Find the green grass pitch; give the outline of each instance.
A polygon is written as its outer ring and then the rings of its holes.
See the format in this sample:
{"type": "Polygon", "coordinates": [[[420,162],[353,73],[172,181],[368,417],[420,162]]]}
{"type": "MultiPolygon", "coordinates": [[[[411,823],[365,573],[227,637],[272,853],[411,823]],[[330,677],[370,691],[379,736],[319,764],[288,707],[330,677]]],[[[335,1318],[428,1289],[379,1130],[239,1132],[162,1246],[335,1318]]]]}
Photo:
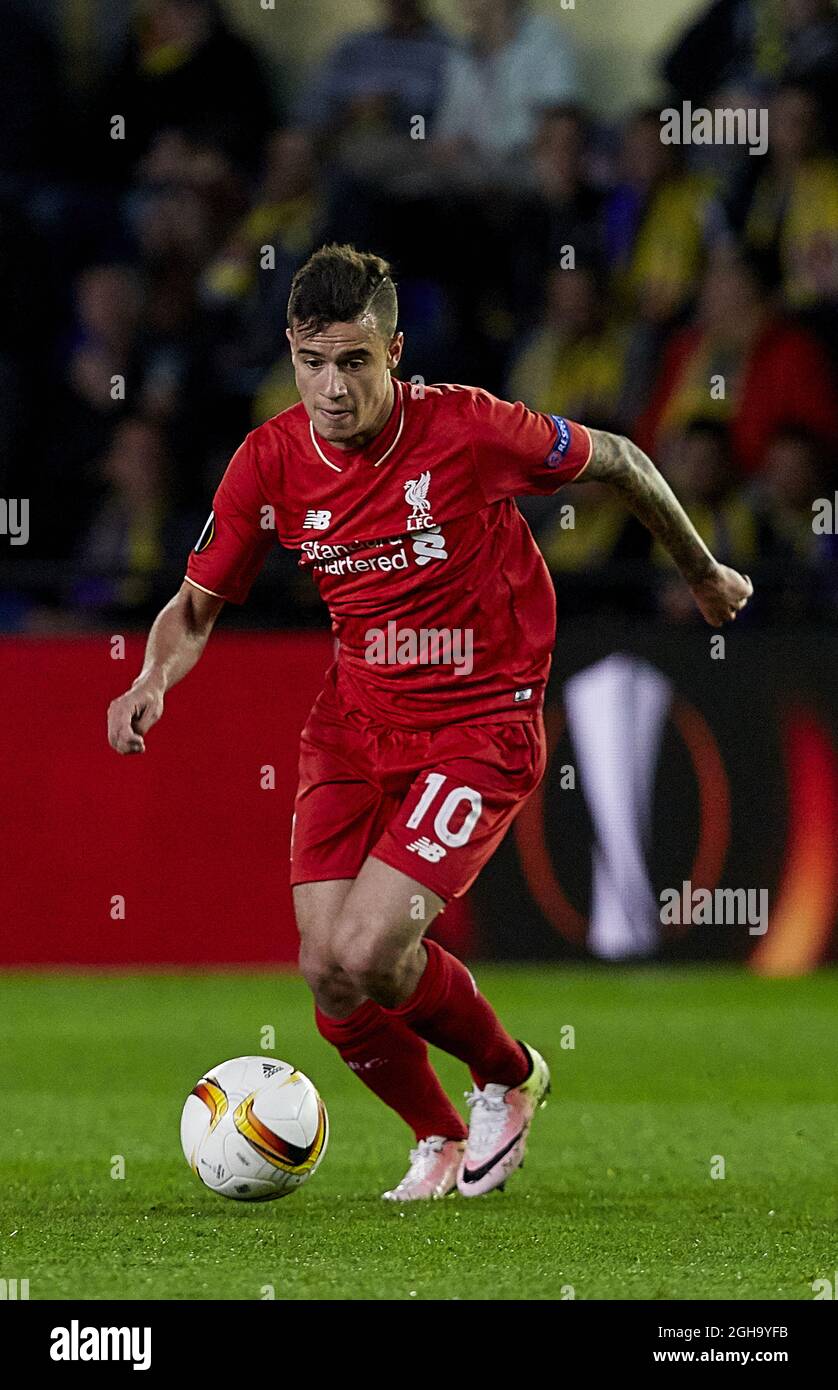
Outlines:
{"type": "MultiPolygon", "coordinates": [[[[554,1095],[534,1123],[526,1167],[500,1195],[407,1206],[384,1204],[379,1193],[402,1177],[412,1136],[357,1080],[316,1033],[304,983],[290,975],[7,976],[0,978],[3,1124],[0,1134],[0,1277],[30,1280],[30,1299],[259,1299],[271,1285],[277,1299],[812,1299],[812,1280],[834,1277],[838,1258],[836,1171],[838,1152],[838,972],[828,971],[800,980],[766,981],[729,969],[591,969],[479,967],[477,979],[512,1031],[542,1049],[553,1067],[554,1095]],[[250,1206],[221,1199],[202,1187],[183,1161],[177,1131],[182,1100],[203,1071],[229,1057],[259,1052],[263,1025],[276,1028],[275,1053],[310,1073],[327,1101],[332,1129],[329,1151],[310,1185],[285,1200],[250,1206]],[[110,1176],[115,1155],[125,1157],[125,1179],[110,1176]],[[725,1178],[710,1176],[715,1155],[724,1159],[725,1178]]],[[[435,1053],[444,1082],[460,1103],[469,1078],[461,1064],[435,1053]]]]}

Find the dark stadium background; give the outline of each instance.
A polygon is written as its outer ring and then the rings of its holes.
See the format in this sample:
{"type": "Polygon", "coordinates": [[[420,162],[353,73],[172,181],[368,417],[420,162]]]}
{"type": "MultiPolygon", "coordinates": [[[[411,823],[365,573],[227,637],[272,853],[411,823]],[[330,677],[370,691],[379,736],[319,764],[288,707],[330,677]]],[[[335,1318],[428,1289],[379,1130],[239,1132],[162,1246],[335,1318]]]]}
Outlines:
{"type": "Polygon", "coordinates": [[[443,917],[438,930],[457,950],[494,957],[747,958],[767,973],[799,973],[832,956],[838,901],[838,701],[834,656],[838,619],[838,545],[812,528],[815,499],[838,501],[838,107],[838,18],[822,0],[582,0],[532,5],[556,24],[542,93],[520,127],[469,101],[468,76],[446,77],[449,50],[473,24],[484,38],[500,0],[415,4],[361,0],[149,0],[0,3],[0,496],[30,501],[28,543],[0,534],[3,813],[2,958],[6,964],[244,964],[294,960],[286,862],[297,734],[332,652],[325,611],[289,556],[276,552],[243,611],[229,606],[200,668],[172,695],[144,759],[118,760],[105,743],[105,707],[137,674],[147,623],[176,588],[227,459],[248,430],[295,400],[283,335],[286,294],[295,268],[324,240],[350,241],[393,259],[400,287],[406,378],[467,382],[638,439],[667,474],[717,557],[751,575],[757,593],[719,655],[668,566],[639,527],[590,487],[575,489],[576,529],[559,525],[567,495],[522,504],[556,580],[560,617],[551,704],[556,753],[542,793],[466,904],[443,917]],[[614,818],[643,856],[648,882],[627,884],[626,899],[684,881],[768,889],[772,921],[764,937],[736,927],[662,935],[652,922],[591,937],[592,856],[608,853],[614,818]],[[663,146],[659,111],[683,103],[768,109],[770,149],[663,146]],[[563,682],[588,669],[608,728],[614,708],[627,716],[606,771],[616,801],[611,829],[591,815],[587,792],[600,744],[574,742],[563,682]],[[639,689],[664,691],[652,800],[645,809],[623,796],[637,763],[631,705],[639,689]],[[576,788],[561,787],[560,767],[576,763],[576,788]],[[276,790],[262,788],[263,767],[276,768],[276,790]],[[368,32],[389,21],[407,33],[368,32]]]}

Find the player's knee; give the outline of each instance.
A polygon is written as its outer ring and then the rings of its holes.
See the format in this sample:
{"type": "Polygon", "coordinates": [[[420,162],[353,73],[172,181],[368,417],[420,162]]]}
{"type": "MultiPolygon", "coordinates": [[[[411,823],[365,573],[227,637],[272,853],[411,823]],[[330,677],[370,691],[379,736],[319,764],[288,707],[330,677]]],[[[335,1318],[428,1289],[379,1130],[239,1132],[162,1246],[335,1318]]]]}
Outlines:
{"type": "Polygon", "coordinates": [[[402,962],[386,956],[364,955],[350,960],[347,964],[347,973],[350,973],[353,985],[362,996],[370,999],[384,1008],[394,1008],[404,1001],[404,971],[402,962]]]}
{"type": "Polygon", "coordinates": [[[330,1003],[340,1005],[353,991],[354,987],[352,982],[338,962],[330,955],[326,955],[321,951],[307,947],[303,941],[299,955],[299,970],[321,1007],[330,1003]]]}
{"type": "Polygon", "coordinates": [[[337,959],[342,970],[365,996],[386,1005],[389,997],[398,994],[400,972],[398,955],[388,943],[388,935],[383,925],[369,919],[361,923],[348,918],[339,925],[335,938],[338,942],[337,959]]]}

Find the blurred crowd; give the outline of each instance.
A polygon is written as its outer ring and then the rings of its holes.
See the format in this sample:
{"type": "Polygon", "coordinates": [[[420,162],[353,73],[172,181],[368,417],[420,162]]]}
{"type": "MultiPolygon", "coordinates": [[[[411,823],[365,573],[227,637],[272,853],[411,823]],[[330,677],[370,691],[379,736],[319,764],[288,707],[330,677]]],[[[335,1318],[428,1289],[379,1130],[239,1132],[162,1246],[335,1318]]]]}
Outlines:
{"type": "MultiPolygon", "coordinates": [[[[758,587],[751,622],[838,615],[837,539],[813,528],[813,501],[838,495],[838,21],[831,0],[717,0],[697,6],[692,24],[660,62],[660,104],[612,124],[585,103],[584,52],[573,47],[559,6],[514,0],[459,0],[466,37],[446,33],[421,0],[380,0],[375,27],[346,35],[311,72],[300,73],[289,52],[287,83],[215,0],[151,0],[133,8],[104,65],[73,75],[58,34],[24,0],[2,0],[0,156],[0,495],[31,498],[31,541],[0,563],[0,628],[143,622],[176,585],[227,459],[249,429],[297,400],[284,335],[286,302],[293,271],[323,241],[349,241],[393,260],[399,286],[407,379],[464,382],[632,437],[658,462],[716,557],[749,573],[758,587]],[[661,108],[702,107],[768,110],[768,151],[757,157],[743,145],[664,144],[661,108]]],[[[667,558],[607,491],[591,483],[555,498],[521,502],[559,587],[563,611],[659,612],[675,623],[695,620],[667,558]]],[[[248,606],[253,621],[316,622],[316,594],[279,551],[248,606]]]]}

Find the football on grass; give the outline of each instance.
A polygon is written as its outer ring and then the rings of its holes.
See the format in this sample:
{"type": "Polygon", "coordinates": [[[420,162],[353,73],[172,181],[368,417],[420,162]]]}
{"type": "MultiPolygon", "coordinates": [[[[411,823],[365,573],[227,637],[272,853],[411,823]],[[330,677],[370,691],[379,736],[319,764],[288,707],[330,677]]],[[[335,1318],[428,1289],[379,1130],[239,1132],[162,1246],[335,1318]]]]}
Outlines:
{"type": "Polygon", "coordinates": [[[328,1118],[325,1106],[311,1080],[288,1063],[267,1056],[235,1058],[211,1069],[200,1079],[186,1100],[181,1117],[181,1142],[186,1159],[199,1178],[211,1190],[232,1199],[251,1201],[277,1199],[294,1191],[314,1173],[326,1150],[328,1139],[328,1118]]]}

